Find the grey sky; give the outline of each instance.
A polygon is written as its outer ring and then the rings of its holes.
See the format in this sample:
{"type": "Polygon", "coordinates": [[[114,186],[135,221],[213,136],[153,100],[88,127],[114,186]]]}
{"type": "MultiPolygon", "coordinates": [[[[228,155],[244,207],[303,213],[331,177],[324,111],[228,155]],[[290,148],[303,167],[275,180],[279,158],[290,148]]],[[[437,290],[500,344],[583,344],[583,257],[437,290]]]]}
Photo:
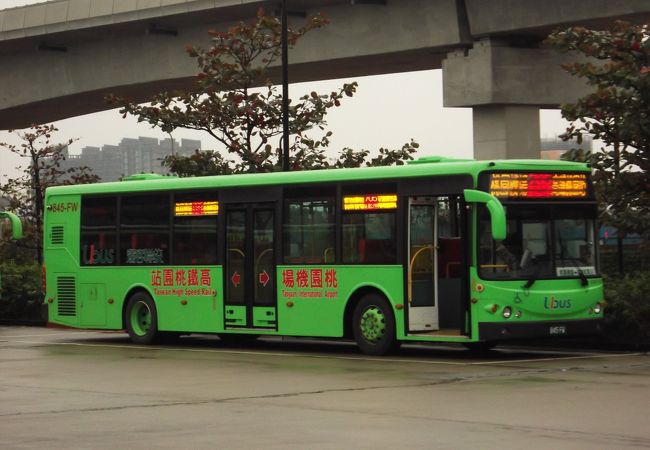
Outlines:
{"type": "MultiPolygon", "coordinates": [[[[334,110],[328,115],[329,128],[334,134],[331,140],[330,151],[334,155],[343,147],[376,150],[380,147],[399,147],[412,138],[420,143],[419,155],[435,155],[465,157],[472,157],[472,116],[470,108],[442,108],[442,70],[426,71],[338,80],[294,84],[290,86],[290,95],[295,98],[313,90],[320,93],[326,93],[348,81],[356,81],[360,84],[357,93],[353,98],[345,98],[341,107],[334,110]]],[[[146,124],[139,124],[132,118],[122,119],[117,109],[54,122],[60,131],[57,135],[57,143],[72,138],[79,138],[71,147],[71,153],[77,153],[85,146],[100,146],[106,144],[116,144],[124,137],[148,136],[166,138],[167,134],[146,124]]],[[[566,126],[557,110],[542,110],[541,115],[541,133],[543,137],[552,137],[563,132],[566,126]]],[[[186,130],[176,130],[172,136],[178,140],[184,138],[201,139],[204,150],[218,147],[207,134],[186,130]]],[[[0,155],[0,175],[15,174],[13,167],[20,161],[4,150],[0,155]]],[[[44,2],[36,0],[0,0],[0,9],[44,2]]],[[[18,143],[16,136],[0,130],[0,142],[18,143]]],[[[193,64],[192,60],[188,57],[188,64],[193,64]]]]}

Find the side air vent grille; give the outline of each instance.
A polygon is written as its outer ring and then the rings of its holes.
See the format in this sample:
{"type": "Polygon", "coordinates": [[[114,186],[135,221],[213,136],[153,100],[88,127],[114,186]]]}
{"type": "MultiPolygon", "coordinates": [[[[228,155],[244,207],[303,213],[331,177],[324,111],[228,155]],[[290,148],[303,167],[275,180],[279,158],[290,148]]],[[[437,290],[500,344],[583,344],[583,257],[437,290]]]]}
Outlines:
{"type": "Polygon", "coordinates": [[[54,245],[63,245],[64,243],[64,227],[62,226],[53,226],[51,230],[51,244],[54,245]]]}
{"type": "Polygon", "coordinates": [[[76,298],[75,277],[57,277],[58,316],[76,316],[76,298]]]}

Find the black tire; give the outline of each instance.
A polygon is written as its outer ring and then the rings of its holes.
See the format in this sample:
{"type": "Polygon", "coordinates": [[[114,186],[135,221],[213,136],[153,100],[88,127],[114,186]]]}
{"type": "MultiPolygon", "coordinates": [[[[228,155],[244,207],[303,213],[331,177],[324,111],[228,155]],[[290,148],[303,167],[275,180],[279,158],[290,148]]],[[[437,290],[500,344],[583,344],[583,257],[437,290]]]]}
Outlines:
{"type": "Polygon", "coordinates": [[[368,294],[361,298],[354,311],[352,327],[355,339],[361,351],[365,354],[379,356],[388,354],[394,351],[400,346],[396,339],[396,331],[394,315],[391,305],[383,296],[376,294],[368,294]]]}
{"type": "Polygon", "coordinates": [[[467,343],[463,345],[471,351],[477,353],[486,353],[493,349],[498,345],[498,341],[482,341],[478,342],[467,343]]]}
{"type": "Polygon", "coordinates": [[[158,330],[157,321],[157,311],[153,299],[147,294],[143,292],[137,292],[129,298],[125,313],[125,321],[127,331],[133,343],[144,345],[155,344],[161,339],[162,335],[158,330]]]}

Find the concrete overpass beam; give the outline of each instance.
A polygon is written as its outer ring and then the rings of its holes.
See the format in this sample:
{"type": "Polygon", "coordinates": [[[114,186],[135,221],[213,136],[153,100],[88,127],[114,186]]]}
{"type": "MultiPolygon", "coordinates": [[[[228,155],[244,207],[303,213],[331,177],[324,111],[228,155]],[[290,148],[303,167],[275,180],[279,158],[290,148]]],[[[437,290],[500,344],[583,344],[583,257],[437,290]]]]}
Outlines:
{"type": "Polygon", "coordinates": [[[443,100],[446,107],[474,107],[474,130],[475,158],[480,159],[507,158],[538,158],[540,146],[539,127],[539,107],[556,108],[563,103],[572,102],[589,92],[585,83],[570,76],[561,69],[560,64],[576,59],[573,55],[561,55],[551,49],[510,47],[506,42],[491,39],[484,39],[475,43],[474,47],[467,52],[457,51],[450,54],[443,62],[443,100]]]}

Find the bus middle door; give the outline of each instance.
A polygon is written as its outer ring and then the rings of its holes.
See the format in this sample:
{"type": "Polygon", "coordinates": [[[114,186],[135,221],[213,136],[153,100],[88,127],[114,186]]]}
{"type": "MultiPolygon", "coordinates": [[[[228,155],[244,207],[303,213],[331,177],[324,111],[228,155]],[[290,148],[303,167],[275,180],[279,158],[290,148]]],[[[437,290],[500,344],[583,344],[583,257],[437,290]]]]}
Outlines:
{"type": "Polygon", "coordinates": [[[275,261],[275,203],[243,203],[226,205],[225,280],[225,328],[230,329],[243,328],[266,329],[277,329],[277,307],[275,261]]]}
{"type": "Polygon", "coordinates": [[[439,329],[438,310],[437,270],[438,260],[437,231],[437,211],[435,198],[429,197],[410,197],[408,215],[408,314],[408,332],[420,332],[435,331],[439,329]]]}

